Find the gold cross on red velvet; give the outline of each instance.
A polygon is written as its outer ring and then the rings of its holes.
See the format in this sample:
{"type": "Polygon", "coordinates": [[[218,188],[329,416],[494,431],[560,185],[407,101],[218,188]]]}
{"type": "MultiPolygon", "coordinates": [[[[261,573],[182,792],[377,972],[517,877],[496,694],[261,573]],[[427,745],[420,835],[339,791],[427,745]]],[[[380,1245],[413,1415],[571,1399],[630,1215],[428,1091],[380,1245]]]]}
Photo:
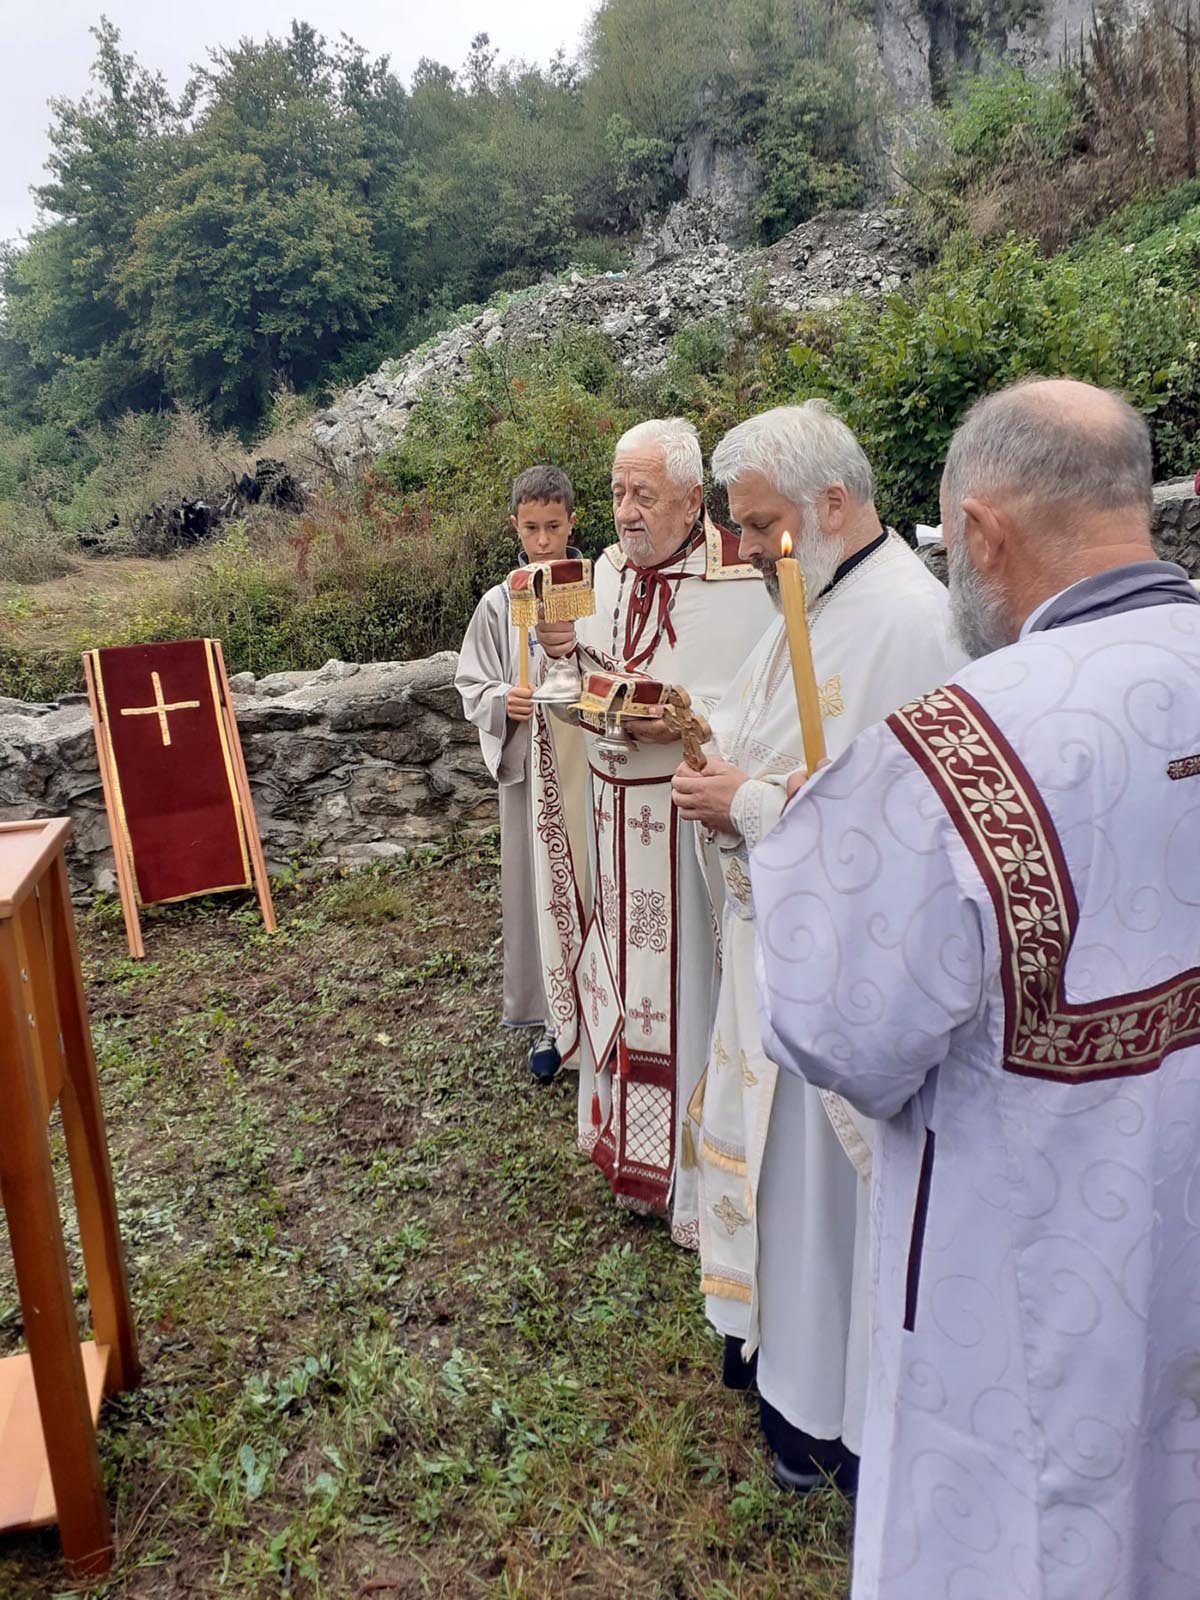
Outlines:
{"type": "Polygon", "coordinates": [[[187,709],[199,709],[201,703],[197,700],[169,703],[165,702],[159,673],[153,670],[151,675],[155,704],[140,708],[122,708],[121,716],[157,715],[164,748],[172,744],[168,716],[169,712],[187,709]]]}

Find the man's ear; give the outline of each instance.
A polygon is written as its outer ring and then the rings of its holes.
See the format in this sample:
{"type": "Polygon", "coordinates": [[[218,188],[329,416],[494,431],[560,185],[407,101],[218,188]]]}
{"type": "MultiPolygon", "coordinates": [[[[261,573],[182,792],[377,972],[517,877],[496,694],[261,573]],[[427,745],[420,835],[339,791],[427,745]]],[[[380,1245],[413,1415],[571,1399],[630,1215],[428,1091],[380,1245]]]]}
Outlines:
{"type": "Polygon", "coordinates": [[[827,487],[823,492],[825,503],[825,515],[822,519],[819,501],[816,509],[818,524],[826,532],[837,536],[844,531],[849,504],[849,495],[842,484],[834,484],[827,487]]]}
{"type": "Polygon", "coordinates": [[[689,492],[688,504],[692,521],[699,515],[703,501],[703,486],[698,484],[689,492]]]}
{"type": "Polygon", "coordinates": [[[568,526],[569,529],[575,529],[577,513],[573,511],[569,515],[568,526]]]}
{"type": "Polygon", "coordinates": [[[514,533],[519,533],[519,527],[517,517],[514,515],[510,515],[509,520],[510,527],[514,533]]]}
{"type": "Polygon", "coordinates": [[[1003,564],[1009,541],[1008,521],[989,500],[973,496],[963,501],[964,537],[973,567],[982,577],[995,573],[1003,564]]]}

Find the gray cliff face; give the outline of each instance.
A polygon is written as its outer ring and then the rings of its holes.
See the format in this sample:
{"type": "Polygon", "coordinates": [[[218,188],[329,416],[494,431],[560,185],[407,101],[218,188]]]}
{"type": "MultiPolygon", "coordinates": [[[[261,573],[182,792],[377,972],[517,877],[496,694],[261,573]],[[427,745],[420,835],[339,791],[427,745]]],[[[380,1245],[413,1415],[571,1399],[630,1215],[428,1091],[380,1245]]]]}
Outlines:
{"type": "Polygon", "coordinates": [[[737,247],[744,244],[751,230],[752,211],[760,191],[760,169],[751,152],[717,143],[709,132],[700,129],[676,152],[676,176],[686,180],[686,195],[671,205],[663,215],[647,217],[642,238],[633,250],[634,270],[642,270],[721,244],[737,247]]]}
{"type": "MultiPolygon", "coordinates": [[[[1081,35],[1090,26],[1095,0],[1006,0],[991,0],[979,22],[964,21],[964,6],[951,0],[877,0],[864,39],[866,54],[875,57],[881,75],[891,91],[900,115],[932,104],[941,97],[954,70],[977,71],[986,59],[1002,57],[1033,71],[1058,64],[1066,51],[1077,52],[1081,35]]],[[[1122,9],[1132,13],[1137,0],[1122,0],[1122,9]]]]}

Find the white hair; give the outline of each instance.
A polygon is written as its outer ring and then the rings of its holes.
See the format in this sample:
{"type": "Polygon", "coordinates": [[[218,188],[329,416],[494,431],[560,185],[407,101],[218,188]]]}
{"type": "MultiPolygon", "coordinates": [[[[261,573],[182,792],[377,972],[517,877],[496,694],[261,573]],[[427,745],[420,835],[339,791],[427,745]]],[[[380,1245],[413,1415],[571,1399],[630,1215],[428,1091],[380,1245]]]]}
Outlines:
{"type": "Polygon", "coordinates": [[[662,454],[668,479],[679,488],[688,490],[703,484],[703,457],[698,434],[694,425],[685,418],[648,419],[627,430],[618,440],[614,452],[614,461],[622,455],[649,448],[658,449],[662,454]]]}
{"type": "Polygon", "coordinates": [[[799,405],[775,407],[738,424],[723,437],[712,455],[712,472],[717,484],[729,485],[752,471],[761,475],[785,498],[797,504],[812,505],[825,489],[840,484],[855,501],[865,505],[873,503],[875,488],[872,470],[856,436],[825,400],[814,398],[799,405]]]}

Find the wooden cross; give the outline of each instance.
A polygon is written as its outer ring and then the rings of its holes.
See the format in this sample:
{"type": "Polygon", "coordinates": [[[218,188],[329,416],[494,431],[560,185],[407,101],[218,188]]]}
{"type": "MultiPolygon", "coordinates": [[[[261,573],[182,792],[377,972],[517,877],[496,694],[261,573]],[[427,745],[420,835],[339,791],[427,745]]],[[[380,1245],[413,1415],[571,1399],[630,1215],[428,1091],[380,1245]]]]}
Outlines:
{"type": "Polygon", "coordinates": [[[689,767],[698,772],[704,769],[706,761],[702,748],[703,744],[711,738],[711,729],[706,719],[691,710],[690,694],[681,686],[673,686],[668,689],[664,698],[663,720],[666,726],[680,737],[683,745],[684,760],[689,767]]]}
{"type": "Polygon", "coordinates": [[[167,714],[172,711],[184,709],[199,709],[200,701],[194,700],[185,702],[165,703],[160,676],[157,671],[152,671],[151,675],[155,701],[154,705],[141,708],[122,708],[121,716],[157,715],[164,748],[172,744],[167,714]]]}

